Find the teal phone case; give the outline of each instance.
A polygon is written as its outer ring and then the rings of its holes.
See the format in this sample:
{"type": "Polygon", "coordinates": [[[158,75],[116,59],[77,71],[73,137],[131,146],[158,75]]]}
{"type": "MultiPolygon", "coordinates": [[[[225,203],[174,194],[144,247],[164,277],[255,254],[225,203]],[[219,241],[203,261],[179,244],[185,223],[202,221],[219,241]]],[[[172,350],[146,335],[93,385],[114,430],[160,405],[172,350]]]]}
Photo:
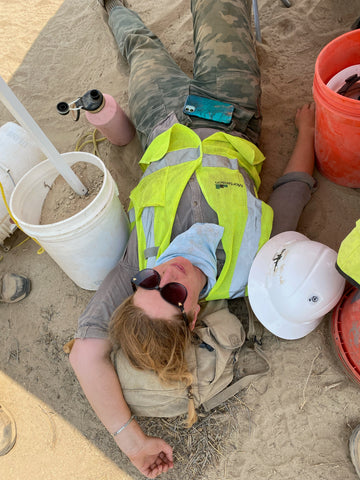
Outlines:
{"type": "Polygon", "coordinates": [[[186,100],[184,107],[183,112],[188,115],[206,119],[215,122],[226,124],[230,124],[232,119],[232,115],[234,110],[234,106],[230,104],[207,98],[194,95],[189,95],[186,100]]]}

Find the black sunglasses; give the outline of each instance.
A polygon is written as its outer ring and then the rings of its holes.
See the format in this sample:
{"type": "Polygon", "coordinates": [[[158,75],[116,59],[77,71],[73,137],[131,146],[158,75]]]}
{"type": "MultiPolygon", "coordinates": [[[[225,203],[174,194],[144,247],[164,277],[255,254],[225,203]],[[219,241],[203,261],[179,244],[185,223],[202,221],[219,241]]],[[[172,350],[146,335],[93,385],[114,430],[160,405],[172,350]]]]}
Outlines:
{"type": "Polygon", "coordinates": [[[140,287],[149,290],[158,290],[162,298],[167,302],[179,308],[182,314],[184,320],[188,325],[188,319],[184,310],[184,303],[187,297],[188,292],[185,286],[176,282],[172,282],[168,283],[162,287],[159,287],[161,276],[155,269],[145,269],[138,272],[131,280],[133,290],[136,291],[136,287],[140,287]]]}

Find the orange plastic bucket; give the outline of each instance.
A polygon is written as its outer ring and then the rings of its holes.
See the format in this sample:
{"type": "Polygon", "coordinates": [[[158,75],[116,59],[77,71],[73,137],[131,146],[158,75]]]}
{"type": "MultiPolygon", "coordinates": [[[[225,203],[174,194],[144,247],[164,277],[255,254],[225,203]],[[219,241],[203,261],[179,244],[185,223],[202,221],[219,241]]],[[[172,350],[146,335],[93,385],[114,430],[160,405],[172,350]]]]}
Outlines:
{"type": "Polygon", "coordinates": [[[316,61],[313,85],[313,95],[316,106],[315,141],[315,147],[317,166],[320,172],[331,181],[344,186],[355,188],[360,188],[360,100],[343,96],[330,89],[327,85],[328,81],[343,69],[353,65],[360,64],[360,28],[344,34],[336,38],[323,48],[316,61]]]}
{"type": "Polygon", "coordinates": [[[332,345],[343,368],[348,377],[360,386],[360,291],[354,287],[350,287],[345,293],[333,312],[330,325],[331,327],[331,333],[332,345]]]}

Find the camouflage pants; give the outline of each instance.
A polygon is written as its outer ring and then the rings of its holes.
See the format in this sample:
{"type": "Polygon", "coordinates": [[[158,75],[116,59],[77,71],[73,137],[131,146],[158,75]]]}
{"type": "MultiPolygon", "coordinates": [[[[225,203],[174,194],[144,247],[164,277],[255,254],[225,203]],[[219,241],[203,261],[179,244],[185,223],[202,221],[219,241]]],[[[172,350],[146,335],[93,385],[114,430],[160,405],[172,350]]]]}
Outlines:
{"type": "Polygon", "coordinates": [[[180,122],[192,128],[206,127],[218,129],[230,133],[234,130],[245,135],[254,143],[258,142],[261,120],[259,108],[260,98],[260,75],[251,25],[251,0],[192,0],[192,8],[195,55],[193,73],[193,78],[189,78],[174,61],[161,42],[143,23],[137,13],[124,7],[115,7],[110,13],[109,24],[123,57],[128,61],[130,67],[129,94],[130,113],[137,130],[144,149],[147,147],[147,141],[153,128],[173,111],[180,122]],[[188,94],[193,94],[226,102],[234,105],[233,121],[229,126],[208,120],[196,119],[183,113],[183,107],[188,94]]]}

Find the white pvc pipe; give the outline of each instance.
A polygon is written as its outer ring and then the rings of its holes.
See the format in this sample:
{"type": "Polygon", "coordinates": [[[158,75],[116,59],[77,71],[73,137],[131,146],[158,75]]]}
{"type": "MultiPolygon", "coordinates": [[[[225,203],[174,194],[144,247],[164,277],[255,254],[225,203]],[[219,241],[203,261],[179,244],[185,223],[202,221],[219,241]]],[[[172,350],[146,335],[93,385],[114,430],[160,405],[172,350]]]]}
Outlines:
{"type": "Polygon", "coordinates": [[[39,147],[50,161],[52,162],[56,169],[65,180],[78,195],[84,195],[88,192],[86,188],[68,164],[64,162],[59,152],[50,141],[15,95],[1,76],[0,77],[0,99],[5,106],[20,124],[24,128],[33,136],[39,147]]]}

